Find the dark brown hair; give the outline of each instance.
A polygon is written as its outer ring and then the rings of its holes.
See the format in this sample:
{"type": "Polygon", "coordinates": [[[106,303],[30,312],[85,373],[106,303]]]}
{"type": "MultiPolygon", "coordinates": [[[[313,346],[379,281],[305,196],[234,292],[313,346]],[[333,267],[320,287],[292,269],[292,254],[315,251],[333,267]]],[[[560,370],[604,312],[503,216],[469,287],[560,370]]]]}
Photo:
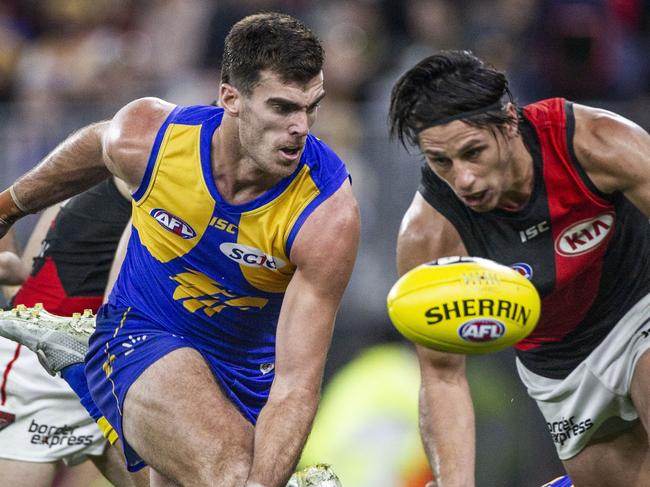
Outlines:
{"type": "Polygon", "coordinates": [[[233,26],[226,38],[221,72],[222,82],[231,84],[245,94],[250,94],[259,79],[260,70],[269,70],[278,75],[282,81],[289,82],[306,83],[321,71],[324,61],[324,52],[319,39],[299,20],[288,15],[277,13],[260,13],[243,18],[233,26]]]}

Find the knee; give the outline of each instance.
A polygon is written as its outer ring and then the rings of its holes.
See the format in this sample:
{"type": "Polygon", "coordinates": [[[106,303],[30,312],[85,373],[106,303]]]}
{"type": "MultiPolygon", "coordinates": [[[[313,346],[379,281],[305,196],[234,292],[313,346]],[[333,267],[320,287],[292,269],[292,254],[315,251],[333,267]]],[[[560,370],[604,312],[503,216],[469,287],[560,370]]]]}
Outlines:
{"type": "Polygon", "coordinates": [[[200,485],[211,486],[215,485],[224,486],[235,486],[244,485],[251,467],[252,461],[252,449],[236,446],[231,446],[227,448],[220,448],[216,451],[211,452],[196,459],[192,468],[186,470],[186,477],[180,481],[181,485],[200,485]]]}

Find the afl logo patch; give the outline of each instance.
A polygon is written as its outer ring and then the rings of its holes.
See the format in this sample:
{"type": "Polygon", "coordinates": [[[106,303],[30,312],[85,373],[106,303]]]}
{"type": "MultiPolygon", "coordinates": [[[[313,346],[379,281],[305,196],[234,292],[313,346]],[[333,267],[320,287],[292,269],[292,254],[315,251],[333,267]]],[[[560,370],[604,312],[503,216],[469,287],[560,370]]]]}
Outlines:
{"type": "Polygon", "coordinates": [[[151,210],[150,214],[162,227],[184,239],[190,239],[196,237],[196,233],[194,229],[182,219],[163,209],[157,208],[151,210]]]}
{"type": "Polygon", "coordinates": [[[613,228],[614,224],[614,213],[605,213],[595,217],[577,222],[560,233],[555,242],[555,249],[558,254],[570,257],[580,255],[588,252],[596,248],[605,241],[613,228]]]}
{"type": "Polygon", "coordinates": [[[479,319],[473,319],[463,324],[458,331],[460,337],[464,340],[471,342],[486,342],[496,340],[504,335],[505,331],[505,325],[497,320],[486,318],[479,319]]]}
{"type": "Polygon", "coordinates": [[[527,263],[519,262],[520,263],[515,263],[510,265],[511,268],[517,271],[517,272],[525,277],[530,280],[531,279],[533,274],[533,270],[531,266],[527,263]]]}
{"type": "Polygon", "coordinates": [[[252,247],[240,244],[224,242],[219,247],[222,253],[232,260],[242,265],[249,267],[258,267],[265,268],[269,270],[275,271],[285,266],[286,262],[277,257],[265,254],[262,250],[252,247]]]}

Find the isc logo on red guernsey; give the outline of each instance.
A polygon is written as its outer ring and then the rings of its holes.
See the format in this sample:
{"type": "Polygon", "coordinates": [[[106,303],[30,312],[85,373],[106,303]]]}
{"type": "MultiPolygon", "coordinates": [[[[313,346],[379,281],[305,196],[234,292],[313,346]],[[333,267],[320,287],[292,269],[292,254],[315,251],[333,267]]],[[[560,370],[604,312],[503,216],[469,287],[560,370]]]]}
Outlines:
{"type": "Polygon", "coordinates": [[[597,248],[600,244],[604,242],[614,227],[614,214],[609,212],[597,216],[593,218],[583,220],[572,225],[560,233],[555,242],[555,248],[556,252],[564,256],[575,256],[583,254],[597,248]]]}

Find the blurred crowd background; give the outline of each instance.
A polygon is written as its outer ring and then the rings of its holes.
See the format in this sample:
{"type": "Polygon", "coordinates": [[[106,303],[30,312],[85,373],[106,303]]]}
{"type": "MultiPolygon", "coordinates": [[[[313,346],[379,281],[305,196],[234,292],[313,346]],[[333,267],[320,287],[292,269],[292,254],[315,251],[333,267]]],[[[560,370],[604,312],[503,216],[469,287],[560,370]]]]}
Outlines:
{"type": "MultiPolygon", "coordinates": [[[[326,395],[347,391],[333,412],[325,435],[339,454],[374,472],[375,480],[350,482],[345,487],[400,487],[397,470],[411,467],[395,466],[405,438],[414,439],[417,367],[413,365],[410,346],[402,344],[389,349],[368,347],[398,341],[385,312],[385,295],[395,279],[394,246],[400,219],[418,186],[421,158],[388,139],[387,113],[390,90],[398,76],[420,59],[442,48],[470,49],[492,65],[507,72],[514,95],[521,105],[548,96],[559,96],[616,111],[650,128],[650,0],[93,0],[0,0],[0,183],[3,188],[38,161],[69,133],[92,121],[108,118],[125,103],[140,96],[157,96],[179,104],[208,104],[216,98],[223,40],[230,26],[242,16],[260,11],[281,11],[298,16],[317,32],[326,47],[325,87],[327,94],[313,132],[330,144],[348,164],[362,212],[363,239],[354,275],[339,316],[326,377],[326,395]],[[376,397],[363,392],[369,383],[372,376],[386,397],[403,398],[404,407],[389,408],[383,398],[360,406],[359,421],[348,426],[347,415],[361,397],[376,397]],[[364,362],[375,375],[346,376],[357,387],[336,386],[345,365],[381,350],[389,355],[364,362]],[[409,380],[389,380],[391,370],[409,380]],[[370,445],[390,445],[380,453],[370,445]],[[359,459],[345,451],[358,447],[359,459]]],[[[534,487],[562,473],[541,417],[517,380],[511,350],[469,360],[469,373],[477,409],[477,475],[479,487],[534,487]]],[[[31,216],[18,225],[19,239],[24,243],[35,220],[31,216]]]]}

